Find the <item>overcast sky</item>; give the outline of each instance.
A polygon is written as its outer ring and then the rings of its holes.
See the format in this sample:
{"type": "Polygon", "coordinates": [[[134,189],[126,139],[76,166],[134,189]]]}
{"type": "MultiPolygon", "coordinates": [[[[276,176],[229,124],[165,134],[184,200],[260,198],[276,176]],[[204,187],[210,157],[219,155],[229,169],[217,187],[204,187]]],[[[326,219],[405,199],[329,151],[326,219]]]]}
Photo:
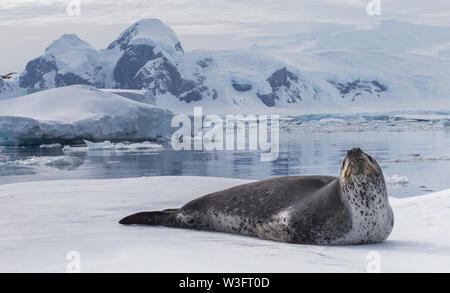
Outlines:
{"type": "Polygon", "coordinates": [[[75,33],[95,47],[104,48],[122,31],[131,24],[142,18],[159,18],[174,29],[186,50],[202,48],[207,49],[224,49],[248,47],[260,39],[299,33],[308,30],[311,23],[330,23],[349,24],[366,27],[385,19],[391,19],[442,26],[450,26],[450,0],[381,0],[381,16],[367,16],[366,7],[371,0],[157,0],[123,0],[119,1],[103,0],[81,0],[81,16],[71,16],[67,15],[67,6],[72,0],[0,0],[0,73],[8,71],[22,71],[29,60],[42,54],[43,50],[63,33],[75,33]]]}

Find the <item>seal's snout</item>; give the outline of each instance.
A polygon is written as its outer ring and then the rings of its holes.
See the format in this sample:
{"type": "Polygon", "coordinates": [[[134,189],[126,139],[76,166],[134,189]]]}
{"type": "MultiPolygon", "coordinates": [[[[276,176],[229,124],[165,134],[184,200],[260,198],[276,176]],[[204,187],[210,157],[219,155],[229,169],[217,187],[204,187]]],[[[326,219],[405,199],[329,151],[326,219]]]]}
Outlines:
{"type": "Polygon", "coordinates": [[[359,157],[363,155],[363,151],[359,148],[354,148],[350,150],[347,153],[347,157],[351,157],[354,158],[359,157]]]}
{"type": "Polygon", "coordinates": [[[376,164],[374,158],[364,152],[359,148],[354,148],[348,151],[346,159],[343,162],[341,173],[341,178],[345,183],[351,176],[360,175],[369,175],[369,174],[377,176],[382,172],[377,169],[379,168],[376,164]]]}

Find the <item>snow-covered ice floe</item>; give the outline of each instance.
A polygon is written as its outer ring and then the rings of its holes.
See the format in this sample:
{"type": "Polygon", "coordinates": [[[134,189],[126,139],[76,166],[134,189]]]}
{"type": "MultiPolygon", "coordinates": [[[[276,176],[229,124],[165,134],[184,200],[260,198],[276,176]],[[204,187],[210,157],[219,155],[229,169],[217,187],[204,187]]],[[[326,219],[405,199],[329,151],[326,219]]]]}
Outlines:
{"type": "Polygon", "coordinates": [[[0,185],[0,272],[65,272],[68,265],[67,254],[72,251],[79,252],[82,272],[335,272],[363,272],[373,267],[374,255],[381,272],[450,272],[450,190],[417,197],[391,200],[395,215],[395,226],[392,234],[386,242],[374,245],[342,246],[314,246],[282,243],[229,234],[159,227],[137,226],[123,226],[117,223],[121,218],[134,212],[178,207],[190,200],[207,193],[249,182],[248,180],[206,177],[145,177],[129,179],[47,181],[0,185]]]}
{"type": "Polygon", "coordinates": [[[68,145],[63,147],[63,153],[70,153],[94,151],[114,150],[115,151],[159,151],[164,149],[163,145],[146,141],[138,143],[113,143],[109,141],[105,141],[96,143],[84,139],[86,146],[70,146],[68,145]]]}
{"type": "Polygon", "coordinates": [[[51,89],[12,99],[0,101],[0,145],[23,145],[70,142],[81,142],[83,138],[97,141],[106,140],[151,140],[160,138],[165,139],[171,135],[172,130],[170,125],[173,113],[148,104],[137,102],[114,94],[101,91],[93,87],[82,85],[71,86],[51,89]]]}

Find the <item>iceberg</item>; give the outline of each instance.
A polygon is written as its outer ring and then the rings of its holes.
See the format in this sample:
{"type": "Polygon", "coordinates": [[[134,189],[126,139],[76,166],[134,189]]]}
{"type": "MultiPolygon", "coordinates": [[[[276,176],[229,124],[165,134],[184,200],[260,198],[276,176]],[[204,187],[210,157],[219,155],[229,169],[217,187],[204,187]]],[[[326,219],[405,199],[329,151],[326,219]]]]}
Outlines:
{"type": "Polygon", "coordinates": [[[154,106],[134,101],[114,94],[101,91],[93,87],[84,85],[71,86],[51,89],[12,99],[0,101],[0,145],[28,145],[80,143],[85,139],[96,141],[112,140],[116,141],[135,140],[148,140],[167,139],[171,133],[171,120],[173,116],[172,112],[160,109],[154,106]]]}

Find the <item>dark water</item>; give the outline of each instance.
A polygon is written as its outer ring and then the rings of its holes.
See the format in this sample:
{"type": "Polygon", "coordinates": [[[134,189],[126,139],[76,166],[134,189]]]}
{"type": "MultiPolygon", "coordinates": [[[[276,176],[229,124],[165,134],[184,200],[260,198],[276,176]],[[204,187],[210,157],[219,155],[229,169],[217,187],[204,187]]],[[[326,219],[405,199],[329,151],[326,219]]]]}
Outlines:
{"type": "Polygon", "coordinates": [[[320,132],[300,132],[295,134],[281,133],[279,158],[272,162],[261,162],[259,152],[217,151],[213,152],[203,151],[172,151],[168,145],[164,151],[144,152],[93,151],[69,154],[83,160],[79,167],[61,166],[53,167],[40,164],[23,164],[23,161],[34,157],[45,158],[64,155],[60,149],[42,149],[38,147],[17,147],[0,149],[0,184],[27,181],[43,180],[120,178],[145,176],[186,175],[260,179],[279,176],[302,174],[318,174],[338,176],[341,162],[348,149],[357,146],[374,155],[388,178],[394,175],[407,177],[409,183],[388,185],[390,195],[397,197],[409,197],[450,188],[450,130],[438,131],[413,131],[397,132],[381,131],[328,133],[320,132]]]}

